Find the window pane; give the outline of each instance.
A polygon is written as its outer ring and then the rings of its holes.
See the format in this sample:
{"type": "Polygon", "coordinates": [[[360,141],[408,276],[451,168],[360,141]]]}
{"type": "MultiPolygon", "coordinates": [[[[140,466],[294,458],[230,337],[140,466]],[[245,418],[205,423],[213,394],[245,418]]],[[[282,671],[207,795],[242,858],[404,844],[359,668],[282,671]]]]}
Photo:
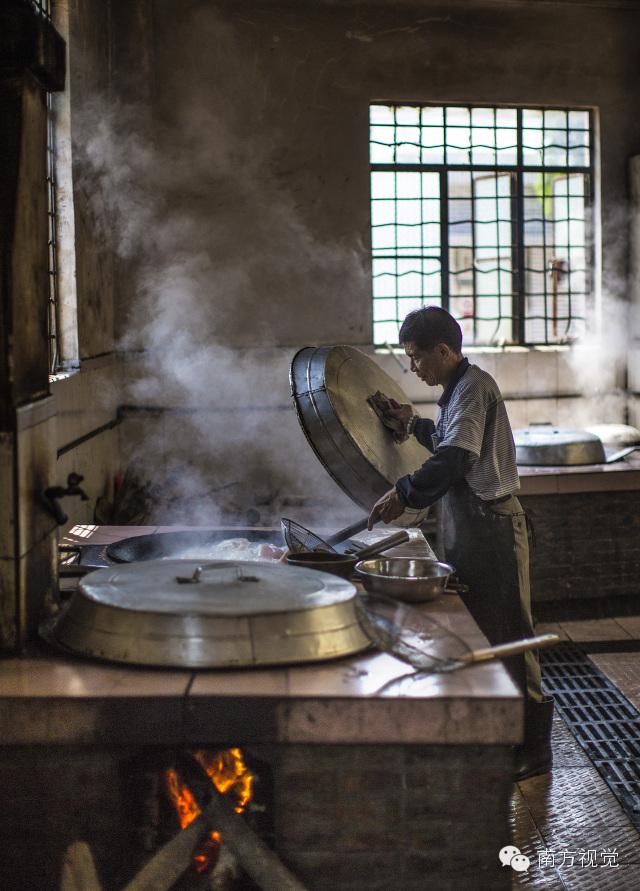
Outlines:
{"type": "Polygon", "coordinates": [[[372,270],[373,294],[374,298],[392,297],[396,297],[396,260],[385,258],[372,259],[372,270]]]}
{"type": "Polygon", "coordinates": [[[399,326],[400,328],[399,322],[374,322],[373,329],[374,339],[374,343],[381,344],[387,343],[392,344],[397,344],[398,342],[399,326]]]}
{"type": "Polygon", "coordinates": [[[398,106],[396,109],[396,123],[399,125],[417,125],[420,121],[420,110],[418,107],[406,106],[398,106]]]}
{"type": "Polygon", "coordinates": [[[452,127],[461,126],[465,128],[468,128],[470,124],[470,108],[452,106],[446,108],[446,121],[447,127],[452,127]]]}
{"type": "Polygon", "coordinates": [[[398,198],[417,198],[421,197],[421,174],[417,172],[398,172],[396,175],[396,193],[398,198]]]}
{"type": "Polygon", "coordinates": [[[568,124],[570,128],[588,130],[589,128],[589,113],[585,111],[570,111],[568,117],[568,124]]]}
{"type": "Polygon", "coordinates": [[[422,148],[421,157],[422,163],[429,164],[442,164],[444,155],[444,131],[442,126],[423,126],[421,133],[421,142],[422,148]]]}
{"type": "Polygon", "coordinates": [[[543,112],[540,110],[523,109],[522,116],[522,122],[523,128],[542,128],[543,124],[543,112]]]}
{"type": "Polygon", "coordinates": [[[440,181],[439,174],[435,173],[422,173],[422,198],[435,198],[439,200],[440,190],[440,181]]]}
{"type": "Polygon", "coordinates": [[[472,163],[480,165],[494,165],[496,160],[495,145],[495,131],[484,128],[474,128],[472,132],[473,145],[472,154],[472,163]]]}
{"type": "Polygon", "coordinates": [[[544,110],[544,128],[566,128],[567,124],[567,115],[565,111],[553,110],[544,110]]]}
{"type": "Polygon", "coordinates": [[[370,106],[370,124],[386,124],[393,125],[395,122],[393,108],[389,106],[372,105],[374,106],[370,106]]]}
{"type": "Polygon", "coordinates": [[[499,166],[506,165],[515,165],[517,162],[517,129],[498,129],[496,132],[497,162],[499,166]]]}
{"type": "Polygon", "coordinates": [[[498,108],[496,111],[496,123],[498,127],[515,127],[517,124],[517,113],[516,109],[504,108],[498,108]]]}
{"type": "Polygon", "coordinates": [[[391,198],[395,197],[395,180],[396,174],[392,172],[373,171],[371,175],[371,193],[372,199],[385,198],[391,198]]]}
{"type": "Polygon", "coordinates": [[[421,119],[423,126],[436,126],[441,127],[444,122],[444,107],[438,107],[426,106],[421,109],[421,119]]]}
{"type": "Polygon", "coordinates": [[[375,299],[373,305],[374,321],[378,322],[383,321],[395,321],[397,317],[396,314],[397,304],[395,299],[375,299]]]}
{"type": "Polygon", "coordinates": [[[397,163],[420,163],[420,131],[418,127],[396,127],[396,140],[397,144],[396,151],[396,159],[397,163]]]}
{"type": "Polygon", "coordinates": [[[421,223],[421,202],[418,200],[398,200],[395,204],[397,211],[397,222],[406,225],[415,225],[421,223]]]}

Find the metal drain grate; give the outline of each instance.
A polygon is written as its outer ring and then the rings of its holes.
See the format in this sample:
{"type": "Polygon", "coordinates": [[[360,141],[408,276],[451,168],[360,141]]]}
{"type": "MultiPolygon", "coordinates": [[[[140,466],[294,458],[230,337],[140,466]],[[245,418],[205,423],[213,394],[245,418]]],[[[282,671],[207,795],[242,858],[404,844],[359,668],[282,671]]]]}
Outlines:
{"type": "Polygon", "coordinates": [[[573,643],[563,643],[551,650],[541,652],[540,657],[544,690],[554,697],[556,706],[567,725],[613,793],[636,828],[640,830],[640,713],[590,660],[585,652],[573,643]]]}

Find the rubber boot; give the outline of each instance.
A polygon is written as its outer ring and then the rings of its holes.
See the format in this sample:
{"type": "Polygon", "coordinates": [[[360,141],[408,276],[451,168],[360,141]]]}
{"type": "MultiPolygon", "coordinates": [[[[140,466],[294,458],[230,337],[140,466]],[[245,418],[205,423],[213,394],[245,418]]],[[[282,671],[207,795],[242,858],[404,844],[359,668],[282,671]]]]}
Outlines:
{"type": "Polygon", "coordinates": [[[525,702],[525,738],[523,744],[518,747],[516,754],[516,780],[521,780],[548,772],[552,763],[551,733],[554,705],[553,697],[546,697],[543,701],[538,702],[530,699],[525,702]]]}

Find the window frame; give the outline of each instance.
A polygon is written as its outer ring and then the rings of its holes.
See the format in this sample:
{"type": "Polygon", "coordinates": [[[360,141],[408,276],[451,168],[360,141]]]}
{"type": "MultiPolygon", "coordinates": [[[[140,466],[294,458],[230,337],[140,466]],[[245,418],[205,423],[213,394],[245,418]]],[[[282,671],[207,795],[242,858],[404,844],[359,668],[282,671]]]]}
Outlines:
{"type": "MultiPolygon", "coordinates": [[[[511,201],[512,303],[511,341],[502,345],[517,347],[563,346],[573,339],[551,338],[547,332],[554,319],[548,309],[548,287],[545,279],[544,298],[544,318],[545,338],[540,340],[526,340],[526,284],[525,201],[524,174],[580,174],[585,178],[584,203],[584,241],[585,263],[584,308],[586,319],[593,313],[596,303],[595,285],[596,229],[596,110],[590,106],[490,103],[483,104],[459,102],[414,102],[381,100],[369,102],[369,113],[374,105],[392,108],[442,108],[444,113],[443,134],[443,163],[388,163],[369,161],[369,171],[434,173],[439,175],[440,229],[440,305],[449,311],[451,296],[449,219],[449,172],[509,174],[511,179],[511,201]],[[507,109],[516,112],[516,131],[517,147],[515,164],[446,163],[446,110],[451,108],[476,109],[507,109]],[[585,130],[589,139],[589,164],[585,166],[565,166],[524,163],[523,130],[523,114],[525,110],[538,111],[587,112],[590,124],[585,130]]],[[[376,346],[390,346],[375,339],[375,321],[372,321],[372,343],[376,346]]],[[[477,320],[475,309],[477,290],[475,286],[476,272],[474,267],[474,333],[477,320]]],[[[474,340],[473,347],[496,347],[494,343],[479,343],[474,340]]],[[[543,224],[543,251],[546,251],[546,215],[543,224]]],[[[569,298],[567,330],[572,317],[571,302],[569,298]]],[[[372,145],[370,120],[369,125],[369,152],[372,145]]],[[[378,259],[371,244],[371,259],[378,259]]],[[[371,292],[372,310],[377,298],[371,292]]],[[[422,296],[423,305],[429,302],[429,296],[422,296]]],[[[476,203],[471,197],[472,216],[476,203]]],[[[472,236],[472,252],[475,246],[475,236],[472,236]]],[[[374,200],[370,193],[370,212],[374,200]]],[[[370,233],[374,227],[370,218],[370,233]]]]}

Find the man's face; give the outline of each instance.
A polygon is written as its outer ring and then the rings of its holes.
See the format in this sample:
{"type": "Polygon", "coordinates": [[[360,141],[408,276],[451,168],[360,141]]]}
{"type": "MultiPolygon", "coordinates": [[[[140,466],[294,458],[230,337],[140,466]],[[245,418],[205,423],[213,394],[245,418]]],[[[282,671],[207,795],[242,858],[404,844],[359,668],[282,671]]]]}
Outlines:
{"type": "Polygon", "coordinates": [[[448,351],[445,345],[440,344],[429,350],[420,349],[414,342],[406,342],[404,346],[405,352],[411,363],[411,370],[423,381],[430,386],[435,386],[443,382],[447,370],[446,357],[448,351]]]}

